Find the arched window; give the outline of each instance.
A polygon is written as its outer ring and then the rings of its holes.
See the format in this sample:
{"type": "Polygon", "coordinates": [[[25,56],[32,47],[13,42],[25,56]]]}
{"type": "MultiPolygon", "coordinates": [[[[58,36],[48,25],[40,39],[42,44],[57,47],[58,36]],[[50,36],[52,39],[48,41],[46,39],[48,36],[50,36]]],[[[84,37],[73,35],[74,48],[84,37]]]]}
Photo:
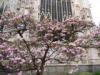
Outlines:
{"type": "Polygon", "coordinates": [[[43,15],[47,16],[48,12],[49,14],[50,15],[52,20],[56,20],[61,22],[62,21],[69,17],[71,15],[72,15],[71,1],[72,0],[41,0],[40,11],[40,13],[44,13],[45,14],[41,14],[42,19],[39,20],[42,20],[43,19],[43,15]]]}

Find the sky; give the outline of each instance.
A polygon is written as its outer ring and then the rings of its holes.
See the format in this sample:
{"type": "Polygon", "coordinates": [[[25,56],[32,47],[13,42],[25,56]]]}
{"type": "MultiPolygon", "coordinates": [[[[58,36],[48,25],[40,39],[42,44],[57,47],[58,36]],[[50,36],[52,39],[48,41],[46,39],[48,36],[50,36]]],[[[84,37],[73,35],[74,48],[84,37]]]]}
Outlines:
{"type": "Polygon", "coordinates": [[[93,20],[96,24],[99,24],[100,22],[100,0],[88,0],[91,5],[91,9],[93,20]]]}

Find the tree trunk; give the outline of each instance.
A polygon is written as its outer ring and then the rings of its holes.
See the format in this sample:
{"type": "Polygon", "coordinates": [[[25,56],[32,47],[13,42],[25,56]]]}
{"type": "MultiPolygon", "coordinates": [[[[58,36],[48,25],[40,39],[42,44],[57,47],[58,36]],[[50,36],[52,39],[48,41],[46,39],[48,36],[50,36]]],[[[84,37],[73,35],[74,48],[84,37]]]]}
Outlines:
{"type": "Polygon", "coordinates": [[[37,69],[36,75],[40,75],[39,69],[38,71],[37,69]]]}
{"type": "Polygon", "coordinates": [[[44,69],[40,70],[37,70],[36,75],[43,75],[44,69]]]}
{"type": "Polygon", "coordinates": [[[38,68],[37,71],[36,75],[43,75],[45,63],[46,61],[45,62],[46,56],[49,50],[49,46],[47,44],[47,48],[44,55],[42,59],[42,62],[39,70],[38,68]]]}
{"type": "Polygon", "coordinates": [[[37,69],[37,71],[36,75],[43,75],[44,69],[44,65],[46,63],[43,63],[42,65],[41,63],[40,69],[37,69]]]}

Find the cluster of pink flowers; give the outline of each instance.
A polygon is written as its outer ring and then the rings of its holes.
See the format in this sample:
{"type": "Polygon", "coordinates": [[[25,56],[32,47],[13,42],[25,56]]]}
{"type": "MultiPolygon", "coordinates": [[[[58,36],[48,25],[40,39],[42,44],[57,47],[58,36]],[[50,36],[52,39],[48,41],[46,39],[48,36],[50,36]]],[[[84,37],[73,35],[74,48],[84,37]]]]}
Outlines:
{"type": "Polygon", "coordinates": [[[78,47],[70,45],[67,47],[62,47],[62,48],[61,52],[62,50],[61,54],[62,52],[64,56],[65,54],[68,60],[67,61],[71,60],[69,61],[72,62],[70,61],[75,61],[75,60],[78,56],[78,60],[82,60],[81,59],[85,52],[85,49],[81,47],[78,47]]]}
{"type": "Polygon", "coordinates": [[[96,27],[96,28],[93,33],[92,32],[93,37],[96,41],[95,45],[100,46],[100,27],[96,27]]]}
{"type": "Polygon", "coordinates": [[[22,51],[18,49],[16,46],[14,46],[12,43],[6,41],[6,42],[0,44],[0,62],[2,64],[2,66],[4,66],[6,72],[7,71],[9,72],[12,71],[13,72],[13,71],[18,71],[26,68],[29,68],[29,67],[25,67],[25,66],[27,66],[27,64],[30,64],[31,62],[28,61],[31,61],[31,59],[29,57],[28,54],[26,54],[27,52],[25,53],[25,51],[22,51]],[[27,55],[27,58],[26,55],[27,55]],[[24,54],[25,54],[25,55],[24,54]],[[25,68],[24,68],[25,67],[25,68]]]}
{"type": "MultiPolygon", "coordinates": [[[[94,25],[93,24],[93,23],[85,21],[74,19],[69,19],[65,21],[61,23],[62,22],[53,21],[47,22],[49,21],[45,22],[41,22],[37,24],[36,25],[37,34],[38,32],[40,37],[40,35],[45,37],[45,39],[50,40],[54,40],[54,37],[57,41],[57,39],[64,40],[69,40],[70,39],[70,35],[73,34],[75,33],[73,32],[77,33],[75,32],[79,32],[85,29],[86,27],[94,25]]],[[[72,37],[71,41],[73,39],[72,37]]]]}

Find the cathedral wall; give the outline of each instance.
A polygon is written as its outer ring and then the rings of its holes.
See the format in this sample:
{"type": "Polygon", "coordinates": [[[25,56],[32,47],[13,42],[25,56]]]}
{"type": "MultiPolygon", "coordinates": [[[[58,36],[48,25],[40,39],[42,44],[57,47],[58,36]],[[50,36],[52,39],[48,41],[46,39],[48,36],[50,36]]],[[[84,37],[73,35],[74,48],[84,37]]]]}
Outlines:
{"type": "Polygon", "coordinates": [[[78,17],[82,19],[89,20],[89,21],[92,20],[91,10],[90,9],[90,5],[88,1],[89,0],[72,0],[73,6],[72,6],[74,14],[74,17],[78,17]]]}
{"type": "MultiPolygon", "coordinates": [[[[10,10],[16,12],[16,9],[19,8],[22,10],[22,11],[20,11],[23,15],[23,11],[25,12],[27,10],[30,12],[31,10],[31,13],[34,13],[33,16],[34,17],[36,18],[34,19],[38,21],[40,17],[40,1],[42,0],[20,0],[22,1],[17,0],[0,0],[0,4],[4,1],[5,3],[5,7],[7,5],[10,10]],[[27,9],[26,8],[26,7],[30,7],[27,9]],[[34,2],[33,3],[33,4],[30,3],[34,2]]],[[[89,0],[71,0],[72,10],[72,16],[74,17],[85,18],[86,20],[90,20],[93,18],[91,16],[90,5],[88,1],[89,0]]]]}

